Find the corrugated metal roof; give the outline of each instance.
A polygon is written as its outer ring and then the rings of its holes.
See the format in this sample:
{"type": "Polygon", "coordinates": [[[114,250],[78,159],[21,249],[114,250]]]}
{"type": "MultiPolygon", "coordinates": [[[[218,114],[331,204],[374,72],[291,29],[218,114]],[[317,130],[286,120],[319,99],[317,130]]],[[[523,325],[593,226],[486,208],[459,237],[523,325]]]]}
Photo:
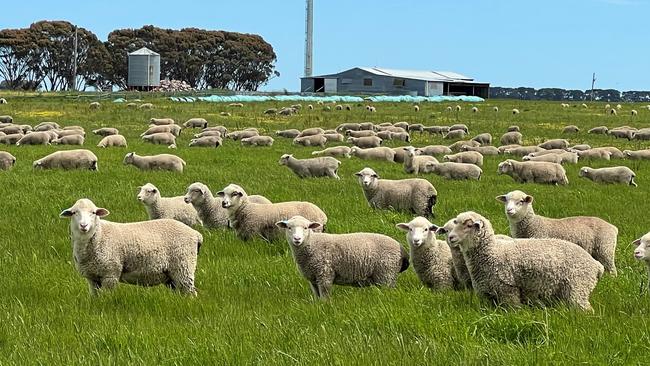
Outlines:
{"type": "Polygon", "coordinates": [[[363,70],[378,75],[409,79],[413,79],[431,81],[435,81],[448,82],[460,80],[471,81],[473,79],[458,73],[443,71],[410,70],[405,70],[391,69],[372,67],[359,67],[363,70]]]}
{"type": "Polygon", "coordinates": [[[128,54],[129,55],[159,55],[159,54],[145,47],[143,47],[139,49],[128,54]]]}

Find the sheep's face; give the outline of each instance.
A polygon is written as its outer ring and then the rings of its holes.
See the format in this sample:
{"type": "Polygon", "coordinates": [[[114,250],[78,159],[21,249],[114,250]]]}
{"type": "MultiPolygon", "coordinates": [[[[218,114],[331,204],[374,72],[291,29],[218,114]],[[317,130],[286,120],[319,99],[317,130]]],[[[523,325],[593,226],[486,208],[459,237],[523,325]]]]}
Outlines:
{"type": "Polygon", "coordinates": [[[216,194],[222,201],[221,203],[223,208],[235,210],[239,208],[242,203],[247,197],[246,192],[239,186],[234,184],[230,184],[221,191],[216,194]]]}
{"type": "Polygon", "coordinates": [[[507,174],[513,171],[514,168],[512,162],[508,161],[505,161],[498,164],[498,171],[497,169],[498,174],[507,174]]]}
{"type": "Polygon", "coordinates": [[[583,177],[587,176],[588,172],[588,169],[586,167],[582,167],[579,172],[579,177],[583,177]]]}
{"type": "Polygon", "coordinates": [[[497,196],[496,199],[504,204],[506,214],[508,218],[514,220],[518,221],[522,219],[527,213],[529,211],[529,207],[532,207],[533,197],[521,191],[516,190],[504,195],[497,196]]]}
{"type": "Polygon", "coordinates": [[[96,207],[94,203],[87,199],[79,199],[73,206],[61,212],[60,217],[63,218],[71,218],[70,228],[74,236],[91,237],[95,231],[100,222],[100,218],[108,215],[109,211],[103,208],[96,207]]]}
{"type": "Polygon", "coordinates": [[[184,202],[188,204],[199,205],[205,201],[206,197],[209,193],[207,186],[203,184],[197,182],[190,185],[187,190],[186,194],[184,197],[184,202]]]}
{"type": "Polygon", "coordinates": [[[447,222],[446,222],[444,226],[440,227],[437,228],[436,233],[438,235],[446,235],[447,237],[447,242],[450,246],[455,248],[458,247],[458,243],[451,243],[449,240],[449,234],[453,229],[455,225],[454,223],[455,219],[452,219],[447,222]]]}
{"type": "Polygon", "coordinates": [[[428,243],[435,239],[435,234],[438,228],[423,217],[417,217],[408,223],[400,223],[395,226],[406,233],[406,238],[409,245],[419,249],[423,244],[428,243]]]}
{"type": "Polygon", "coordinates": [[[160,196],[159,190],[151,183],[148,183],[140,188],[140,191],[137,196],[137,199],[144,204],[150,205],[157,200],[160,196]]]}
{"type": "Polygon", "coordinates": [[[127,154],[126,155],[123,160],[123,164],[127,165],[128,164],[132,164],[134,160],[134,153],[132,152],[127,154]]]}
{"type": "Polygon", "coordinates": [[[486,222],[485,218],[473,212],[467,212],[459,215],[453,220],[453,229],[448,234],[447,240],[450,246],[458,246],[464,251],[474,247],[479,241],[480,232],[485,228],[486,222]]]}
{"type": "Polygon", "coordinates": [[[637,246],[634,252],[634,255],[637,260],[642,260],[650,263],[650,233],[645,235],[639,239],[635,240],[632,244],[637,246]]]}
{"type": "Polygon", "coordinates": [[[405,155],[410,156],[408,157],[413,157],[421,154],[421,150],[415,148],[411,146],[410,146],[402,148],[405,150],[405,155]]]}
{"type": "Polygon", "coordinates": [[[298,247],[309,241],[309,238],[313,230],[319,229],[322,225],[319,223],[310,221],[301,216],[295,216],[290,219],[277,222],[275,225],[280,229],[284,229],[288,242],[294,246],[298,247]]]}
{"type": "Polygon", "coordinates": [[[371,188],[376,187],[377,183],[379,179],[378,175],[375,171],[367,167],[362,170],[354,174],[358,177],[359,182],[363,188],[371,188]]]}
{"type": "Polygon", "coordinates": [[[285,154],[283,155],[282,155],[279,161],[279,164],[282,165],[287,165],[289,160],[292,156],[291,154],[285,154]]]}

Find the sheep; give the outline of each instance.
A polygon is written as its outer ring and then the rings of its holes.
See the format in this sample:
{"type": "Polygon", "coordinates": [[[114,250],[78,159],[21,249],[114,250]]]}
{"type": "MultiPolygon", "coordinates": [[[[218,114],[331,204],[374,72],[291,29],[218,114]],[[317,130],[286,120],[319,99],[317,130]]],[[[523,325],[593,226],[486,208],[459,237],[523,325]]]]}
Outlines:
{"type": "Polygon", "coordinates": [[[169,154],[161,154],[150,156],[138,156],[135,152],[131,152],[126,154],[123,160],[123,165],[133,165],[141,170],[163,170],[174,171],[182,173],[185,166],[186,162],[177,156],[169,154]]]}
{"type": "Polygon", "coordinates": [[[231,107],[240,107],[240,108],[244,106],[242,103],[229,103],[228,106],[231,107]]]}
{"type": "Polygon", "coordinates": [[[66,136],[60,137],[51,141],[52,144],[59,145],[83,145],[85,141],[85,140],[84,136],[80,135],[68,135],[70,136],[66,136]]]}
{"type": "Polygon", "coordinates": [[[241,145],[244,146],[272,146],[274,142],[273,138],[269,136],[251,136],[253,137],[246,138],[242,138],[241,141],[241,145]]]}
{"type": "Polygon", "coordinates": [[[637,184],[633,179],[637,176],[630,168],[623,166],[617,166],[615,167],[609,167],[596,169],[589,167],[582,167],[579,172],[579,177],[583,177],[598,183],[618,183],[631,185],[637,188],[637,184]]]}
{"type": "Polygon", "coordinates": [[[470,273],[474,290],[478,295],[491,301],[496,305],[503,305],[517,307],[524,303],[542,303],[550,306],[559,300],[586,311],[592,311],[589,297],[603,273],[603,266],[577,246],[567,241],[556,239],[517,239],[507,242],[498,241],[491,224],[486,218],[474,212],[466,212],[458,215],[454,222],[454,227],[448,235],[448,241],[459,246],[470,273]]]}
{"type": "Polygon", "coordinates": [[[438,155],[451,154],[452,150],[448,147],[443,145],[429,145],[418,149],[420,150],[422,155],[431,155],[429,156],[438,155]]]}
{"type": "Polygon", "coordinates": [[[255,130],[244,130],[240,131],[235,131],[225,134],[226,138],[229,138],[235,141],[239,140],[239,139],[251,137],[260,135],[259,134],[259,132],[255,130]]]}
{"type": "Polygon", "coordinates": [[[586,109],[587,108],[588,108],[587,104],[583,103],[582,102],[581,107],[586,109]]]}
{"type": "Polygon", "coordinates": [[[467,125],[463,124],[454,124],[450,126],[449,127],[448,131],[462,130],[463,131],[466,133],[469,133],[469,129],[467,125]]]}
{"type": "Polygon", "coordinates": [[[567,108],[571,106],[570,105],[566,103],[561,103],[561,107],[563,108],[567,108]]]}
{"type": "Polygon", "coordinates": [[[19,140],[16,143],[17,146],[28,145],[49,145],[51,140],[53,140],[53,134],[48,133],[51,131],[46,131],[44,132],[33,132],[25,135],[19,140]]]}
{"type": "Polygon", "coordinates": [[[293,139],[293,145],[312,146],[319,146],[323,148],[325,147],[327,140],[327,138],[322,135],[310,135],[312,136],[297,137],[293,139]]]}
{"type": "Polygon", "coordinates": [[[452,112],[452,110],[453,110],[451,106],[447,106],[445,110],[448,112],[452,112]]]}
{"type": "Polygon", "coordinates": [[[601,263],[606,271],[616,276],[615,255],[615,250],[617,242],[618,229],[613,225],[600,218],[583,216],[561,218],[557,219],[536,215],[533,209],[533,197],[521,191],[516,190],[495,198],[504,204],[506,216],[509,222],[512,238],[552,238],[564,240],[576,244],[582,248],[596,260],[601,263]]]}
{"type": "Polygon", "coordinates": [[[181,127],[177,125],[173,124],[174,125],[163,125],[157,126],[155,125],[146,130],[145,132],[140,135],[140,137],[147,135],[150,135],[156,133],[165,133],[163,132],[171,133],[177,137],[179,136],[181,131],[181,127]]]}
{"type": "Polygon", "coordinates": [[[8,104],[7,100],[4,98],[0,98],[0,104],[8,104]]]}
{"type": "Polygon", "coordinates": [[[359,131],[361,128],[359,123],[345,123],[338,125],[335,129],[337,132],[344,133],[351,130],[352,131],[359,131]]]}
{"type": "Polygon", "coordinates": [[[145,207],[149,220],[164,219],[170,219],[178,221],[190,226],[202,225],[202,222],[196,210],[191,206],[185,203],[184,196],[170,197],[161,197],[161,193],[157,187],[150,183],[147,183],[140,188],[137,198],[145,207]]]}
{"type": "Polygon", "coordinates": [[[476,165],[480,167],[483,166],[483,156],[479,152],[473,151],[467,151],[461,152],[455,154],[443,156],[443,161],[448,162],[465,163],[472,164],[476,165]]]}
{"type": "Polygon", "coordinates": [[[398,140],[409,143],[411,140],[409,133],[405,132],[389,132],[389,139],[392,140],[398,140]]]}
{"type": "Polygon", "coordinates": [[[622,108],[621,104],[617,104],[616,107],[616,109],[620,110],[622,108]]]}
{"type": "Polygon", "coordinates": [[[6,134],[11,134],[24,133],[24,132],[21,126],[15,125],[10,125],[0,128],[0,132],[2,132],[6,134]]]}
{"type": "Polygon", "coordinates": [[[471,111],[474,113],[478,113],[479,111],[478,107],[475,106],[471,108],[471,111]]]}
{"type": "Polygon", "coordinates": [[[21,133],[17,134],[11,134],[3,136],[0,136],[0,143],[10,145],[15,145],[24,135],[21,133]]]}
{"type": "Polygon", "coordinates": [[[624,150],[623,153],[626,158],[633,160],[650,160],[650,149],[647,149],[643,150],[639,150],[635,151],[631,150],[624,150]]]}
{"type": "Polygon", "coordinates": [[[308,128],[300,132],[300,133],[297,137],[311,136],[324,134],[325,130],[319,127],[314,127],[316,128],[308,128]]]}
{"type": "Polygon", "coordinates": [[[606,111],[607,110],[611,108],[610,104],[606,104],[605,107],[606,111]]]}
{"type": "Polygon", "coordinates": [[[342,142],[344,141],[344,137],[342,134],[336,133],[328,133],[321,135],[326,138],[326,141],[331,142],[342,142]]]}
{"type": "Polygon", "coordinates": [[[575,145],[569,148],[568,150],[575,150],[579,151],[590,150],[591,148],[591,146],[587,144],[577,144],[579,145],[575,145]]]}
{"type": "Polygon", "coordinates": [[[578,133],[580,130],[577,126],[573,125],[568,125],[563,128],[563,132],[561,132],[565,134],[574,133],[578,133]]]}
{"type": "Polygon", "coordinates": [[[616,116],[617,114],[617,110],[612,108],[612,109],[609,110],[609,114],[612,115],[616,116]]]}
{"type": "Polygon", "coordinates": [[[297,215],[303,216],[307,219],[321,224],[320,231],[323,231],[327,223],[327,216],[322,210],[312,203],[296,201],[292,202],[285,202],[266,204],[259,204],[251,202],[248,196],[242,187],[234,184],[230,184],[221,191],[217,193],[217,197],[221,198],[222,202],[222,207],[226,209],[231,227],[235,230],[237,237],[244,241],[247,241],[255,236],[260,236],[268,241],[274,240],[281,232],[275,223],[297,215]]]}
{"type": "Polygon", "coordinates": [[[499,149],[493,146],[482,146],[476,147],[468,146],[464,146],[460,149],[463,151],[474,151],[478,152],[483,155],[495,156],[499,154],[499,149]]]}
{"type": "Polygon", "coordinates": [[[500,144],[503,145],[510,145],[514,144],[521,145],[523,144],[523,136],[520,132],[516,131],[510,131],[512,132],[507,132],[501,136],[500,140],[500,144]]]}
{"type": "Polygon", "coordinates": [[[636,140],[650,140],[650,128],[644,128],[637,130],[634,134],[633,139],[636,140]]]}
{"type": "Polygon", "coordinates": [[[191,138],[189,145],[187,146],[192,147],[204,147],[217,148],[220,146],[222,146],[223,142],[222,138],[217,136],[206,136],[198,138],[192,139],[191,138]]]}
{"type": "Polygon", "coordinates": [[[314,108],[312,104],[308,104],[310,105],[307,105],[308,110],[313,110],[314,108]]]}
{"type": "Polygon", "coordinates": [[[498,106],[494,106],[493,109],[494,112],[497,113],[499,112],[499,110],[498,106]]]}
{"type": "Polygon", "coordinates": [[[428,217],[433,215],[432,211],[437,201],[437,192],[433,185],[428,181],[424,179],[416,178],[395,180],[381,179],[373,169],[366,167],[355,174],[363,190],[366,199],[370,207],[374,209],[391,209],[404,212],[410,212],[420,216],[428,217]]]}
{"type": "Polygon", "coordinates": [[[298,215],[275,223],[276,227],[285,231],[288,242],[300,273],[309,281],[312,292],[315,297],[321,299],[328,298],[333,284],[359,286],[380,285],[395,287],[398,274],[406,270],[409,264],[408,255],[405,249],[395,240],[385,235],[372,233],[327,234],[317,232],[323,225],[319,222],[315,222],[298,215]]]}
{"type": "Polygon", "coordinates": [[[175,123],[175,121],[173,119],[169,118],[151,118],[149,121],[150,124],[159,126],[162,125],[174,125],[175,123]]]}
{"type": "MultiPolygon", "coordinates": [[[[362,130],[358,131],[352,130],[347,130],[345,133],[346,136],[349,136],[357,138],[362,137],[367,137],[374,136],[377,134],[373,131],[369,130],[362,130]]],[[[390,134],[387,136],[391,136],[389,131],[381,131],[390,134]]]]}
{"type": "Polygon", "coordinates": [[[79,273],[86,278],[91,295],[96,295],[99,291],[111,290],[120,282],[145,286],[164,284],[173,289],[178,288],[181,292],[195,296],[194,278],[198,252],[203,240],[202,235],[184,224],[174,220],[165,219],[131,223],[115,223],[103,220],[109,213],[108,209],[98,207],[89,199],[80,199],[71,207],[61,212],[60,218],[70,218],[70,235],[73,247],[73,256],[75,265],[79,273]]]}
{"type": "Polygon", "coordinates": [[[424,132],[424,125],[421,123],[411,123],[406,130],[410,133],[411,132],[416,131],[420,133],[424,132]]]}
{"type": "MultiPolygon", "coordinates": [[[[30,125],[24,124],[19,126],[21,127],[23,133],[33,132],[33,128],[30,125]]],[[[85,136],[85,132],[82,127],[81,129],[80,126],[77,130],[82,134],[85,136]]],[[[68,128],[64,128],[65,131],[68,128]]]]}
{"type": "Polygon", "coordinates": [[[228,132],[227,128],[223,126],[214,126],[212,127],[208,127],[201,130],[202,132],[202,133],[210,131],[216,131],[220,132],[221,136],[225,136],[228,132]]]}
{"type": "Polygon", "coordinates": [[[289,129],[287,130],[282,130],[276,131],[276,135],[280,136],[281,137],[290,138],[292,139],[300,135],[300,131],[296,129],[289,129]]]}
{"type": "Polygon", "coordinates": [[[538,145],[540,147],[544,149],[550,150],[551,149],[565,149],[569,147],[569,142],[565,139],[552,139],[544,142],[538,145]]]}
{"type": "Polygon", "coordinates": [[[473,141],[477,141],[478,142],[482,145],[490,145],[492,142],[492,135],[488,133],[482,133],[472,138],[473,141]]]}
{"type": "Polygon", "coordinates": [[[115,128],[101,128],[92,131],[93,134],[105,137],[106,136],[113,135],[117,135],[119,134],[119,130],[115,128]]]}
{"type": "Polygon", "coordinates": [[[466,146],[475,147],[479,147],[480,143],[476,141],[472,140],[466,141],[462,140],[454,143],[448,146],[449,149],[453,152],[459,152],[466,146]]]}
{"type": "Polygon", "coordinates": [[[635,246],[634,255],[635,259],[640,261],[644,261],[646,265],[648,274],[648,286],[650,286],[650,233],[647,233],[640,238],[633,241],[631,244],[635,246]]]}
{"type": "Polygon", "coordinates": [[[443,134],[443,139],[461,139],[465,137],[466,135],[465,131],[461,130],[450,130],[449,132],[444,135],[443,134]]]}
{"type": "Polygon", "coordinates": [[[638,114],[638,112],[637,111],[633,109],[632,111],[631,109],[631,116],[637,116],[638,114]]]}
{"type": "Polygon", "coordinates": [[[341,105],[336,105],[335,108],[338,112],[338,110],[343,110],[343,106],[341,105]]]}
{"type": "Polygon", "coordinates": [[[517,115],[521,113],[520,112],[518,109],[514,108],[513,110],[512,108],[512,113],[513,115],[517,115]]]}
{"type": "Polygon", "coordinates": [[[456,112],[460,112],[462,109],[460,105],[456,105],[455,108],[456,112]]]}
{"type": "Polygon", "coordinates": [[[388,126],[382,127],[384,126],[379,126],[378,128],[377,126],[377,131],[385,131],[397,133],[403,132],[407,132],[407,130],[405,128],[397,126],[388,126]]]}
{"type": "Polygon", "coordinates": [[[279,164],[287,166],[291,170],[300,178],[315,177],[328,177],[338,179],[340,179],[337,173],[341,162],[333,157],[324,157],[305,159],[295,159],[292,154],[283,154],[279,160],[279,164]]]}
{"type": "Polygon", "coordinates": [[[99,102],[91,102],[89,105],[89,109],[100,109],[101,105],[99,102]]]}
{"type": "MultiPolygon", "coordinates": [[[[404,121],[400,121],[402,122],[398,122],[394,123],[392,127],[401,129],[405,132],[407,132],[408,131],[409,123],[404,121]]],[[[392,131],[395,132],[403,132],[401,131],[392,131]]],[[[386,126],[389,128],[392,126],[386,126]]]]}
{"type": "Polygon", "coordinates": [[[610,159],[621,159],[625,158],[625,156],[622,151],[615,147],[596,147],[598,148],[593,148],[589,150],[596,150],[594,151],[601,150],[608,151],[610,154],[610,159]]]}
{"type": "Polygon", "coordinates": [[[374,136],[376,136],[382,139],[383,140],[391,140],[391,136],[393,133],[394,132],[386,131],[380,131],[378,132],[373,132],[374,136]]]}
{"type": "Polygon", "coordinates": [[[516,125],[512,125],[508,127],[506,132],[520,132],[520,127],[516,125]]]}
{"type": "Polygon", "coordinates": [[[407,242],[410,248],[410,260],[418,278],[425,286],[433,290],[441,290],[457,288],[458,282],[452,259],[452,255],[449,245],[444,241],[436,239],[436,231],[438,227],[431,223],[424,217],[417,217],[407,223],[400,223],[395,226],[406,233],[407,242]]]}
{"type": "MultiPolygon", "coordinates": [[[[56,126],[59,124],[41,123],[33,128],[33,131],[38,132],[42,132],[56,130],[60,129],[61,128],[56,126]]],[[[15,125],[10,127],[17,129],[19,129],[22,133],[22,127],[20,126],[15,125]]],[[[6,131],[6,127],[1,130],[6,131]]]]}
{"type": "Polygon", "coordinates": [[[441,135],[448,132],[449,131],[449,127],[447,126],[427,126],[425,127],[424,127],[423,131],[427,132],[430,134],[441,134],[441,135]]]}
{"type": "Polygon", "coordinates": [[[103,148],[110,147],[128,147],[127,142],[125,137],[121,135],[110,135],[105,137],[98,143],[97,147],[103,148]]]}
{"type": "Polygon", "coordinates": [[[335,146],[337,147],[332,147],[319,151],[314,151],[313,150],[312,155],[317,156],[331,156],[333,157],[338,156],[342,156],[348,158],[352,157],[351,156],[351,148],[346,146],[335,146]]]}
{"type": "Polygon", "coordinates": [[[482,173],[482,169],[476,165],[467,163],[445,162],[441,163],[435,162],[426,162],[424,168],[424,172],[435,174],[451,180],[458,180],[471,179],[480,180],[482,173]]]}
{"type": "Polygon", "coordinates": [[[363,122],[359,124],[361,130],[374,130],[374,124],[371,122],[363,122]]]}
{"type": "Polygon", "coordinates": [[[425,172],[424,168],[427,162],[432,162],[436,163],[439,161],[437,159],[431,156],[426,155],[422,156],[420,151],[412,146],[402,148],[406,151],[404,158],[403,168],[405,173],[418,175],[420,171],[425,172]]]}
{"type": "Polygon", "coordinates": [[[155,133],[150,135],[146,135],[140,138],[144,141],[147,142],[154,144],[168,145],[175,144],[176,137],[171,133],[165,132],[163,133],[155,133]]]}
{"type": "Polygon", "coordinates": [[[566,173],[563,167],[559,164],[547,162],[534,162],[530,161],[526,162],[520,162],[510,159],[506,160],[506,161],[499,163],[497,171],[499,175],[505,174],[511,176],[516,182],[525,183],[531,182],[536,183],[545,183],[559,185],[565,185],[569,183],[566,173]]]}
{"type": "Polygon", "coordinates": [[[264,110],[263,114],[268,115],[272,115],[277,113],[277,109],[275,108],[271,108],[264,110]]]}
{"type": "Polygon", "coordinates": [[[0,115],[0,123],[13,123],[13,117],[8,115],[0,115]]]}
{"type": "Polygon", "coordinates": [[[414,110],[415,112],[419,112],[420,111],[420,107],[418,105],[414,105],[414,110]]]}
{"type": "Polygon", "coordinates": [[[186,128],[207,128],[208,126],[208,121],[203,118],[191,118],[182,124],[186,128]]]}
{"type": "Polygon", "coordinates": [[[131,103],[127,103],[126,106],[128,108],[137,108],[137,104],[132,102],[131,103]]]}
{"type": "Polygon", "coordinates": [[[219,131],[214,130],[210,131],[204,131],[200,133],[196,134],[194,134],[194,138],[209,137],[216,137],[220,138],[222,137],[222,133],[219,131]]]}
{"type": "Polygon", "coordinates": [[[393,162],[396,155],[394,150],[390,148],[386,147],[382,147],[363,149],[355,146],[351,148],[351,155],[363,159],[381,160],[393,162]]]}
{"type": "Polygon", "coordinates": [[[151,103],[143,103],[145,104],[140,104],[138,107],[138,109],[153,109],[154,107],[155,106],[151,103]]]}
{"type": "Polygon", "coordinates": [[[203,226],[209,229],[224,228],[229,226],[227,211],[222,206],[221,199],[213,196],[209,188],[204,184],[196,182],[187,187],[186,195],[183,198],[185,204],[192,204],[189,207],[195,211],[203,226]]]}
{"type": "MultiPolygon", "coordinates": [[[[73,129],[71,130],[53,130],[57,135],[58,137],[62,137],[74,135],[80,135],[85,137],[85,132],[80,130],[73,129]]],[[[24,131],[25,131],[22,127],[20,128],[24,131]]]]}
{"type": "Polygon", "coordinates": [[[591,150],[577,151],[576,152],[580,159],[584,160],[587,159],[599,159],[610,160],[611,158],[612,153],[606,150],[590,149],[591,150]]]}
{"type": "Polygon", "coordinates": [[[82,149],[72,150],[57,151],[33,162],[33,169],[61,169],[65,170],[78,169],[85,169],[94,171],[98,171],[98,159],[91,151],[82,149]]]}
{"type": "Polygon", "coordinates": [[[2,151],[0,151],[0,170],[9,170],[15,165],[16,161],[17,161],[15,157],[8,152],[2,151]]]}
{"type": "Polygon", "coordinates": [[[631,129],[612,129],[607,131],[607,134],[615,137],[616,138],[625,138],[629,141],[633,139],[635,135],[636,131],[631,129]]]}
{"type": "Polygon", "coordinates": [[[551,149],[547,150],[539,147],[539,151],[532,152],[527,155],[529,155],[535,157],[537,157],[550,154],[560,154],[565,152],[568,150],[562,149],[551,149]]]}
{"type": "Polygon", "coordinates": [[[350,137],[346,141],[351,144],[360,148],[368,148],[379,147],[382,143],[382,139],[378,137],[374,136],[371,136],[367,137],[362,137],[358,138],[350,137]]]}
{"type": "Polygon", "coordinates": [[[573,164],[577,164],[579,156],[573,152],[565,152],[557,154],[547,154],[539,156],[533,156],[529,155],[524,157],[522,160],[525,161],[543,161],[552,162],[560,164],[570,163],[573,164]]]}

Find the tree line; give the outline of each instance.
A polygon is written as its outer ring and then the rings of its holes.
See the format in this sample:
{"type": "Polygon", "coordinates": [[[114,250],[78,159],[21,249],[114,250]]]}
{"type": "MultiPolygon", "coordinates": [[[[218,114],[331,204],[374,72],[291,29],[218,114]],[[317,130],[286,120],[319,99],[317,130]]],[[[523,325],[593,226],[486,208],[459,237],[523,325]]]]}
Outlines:
{"type": "MultiPolygon", "coordinates": [[[[545,88],[537,89],[526,87],[513,88],[497,87],[490,87],[490,98],[510,99],[531,100],[577,101],[591,101],[591,90],[569,90],[558,88],[545,88]]],[[[650,102],[650,91],[627,91],[621,92],[614,89],[593,89],[593,101],[620,102],[650,102]]]]}
{"type": "Polygon", "coordinates": [[[256,90],[274,76],[280,76],[275,69],[276,56],[272,46],[259,35],[191,28],[176,30],[145,26],[139,29],[118,29],[111,32],[105,42],[100,41],[97,36],[88,30],[65,21],[39,21],[26,28],[0,30],[0,79],[4,88],[31,90],[83,90],[90,86],[100,90],[110,90],[114,87],[122,89],[127,88],[128,53],[145,46],[161,55],[161,79],[184,80],[197,89],[214,88],[238,90],[256,90]]]}

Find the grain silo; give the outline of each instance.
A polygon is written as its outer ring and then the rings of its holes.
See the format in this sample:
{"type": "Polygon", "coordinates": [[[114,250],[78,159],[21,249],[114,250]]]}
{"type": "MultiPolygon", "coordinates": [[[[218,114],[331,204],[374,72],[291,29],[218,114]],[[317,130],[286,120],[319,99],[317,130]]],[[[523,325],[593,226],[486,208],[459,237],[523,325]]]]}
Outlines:
{"type": "Polygon", "coordinates": [[[160,56],[161,55],[144,47],[128,54],[128,79],[127,83],[129,88],[141,90],[149,90],[160,85],[160,56]]]}

